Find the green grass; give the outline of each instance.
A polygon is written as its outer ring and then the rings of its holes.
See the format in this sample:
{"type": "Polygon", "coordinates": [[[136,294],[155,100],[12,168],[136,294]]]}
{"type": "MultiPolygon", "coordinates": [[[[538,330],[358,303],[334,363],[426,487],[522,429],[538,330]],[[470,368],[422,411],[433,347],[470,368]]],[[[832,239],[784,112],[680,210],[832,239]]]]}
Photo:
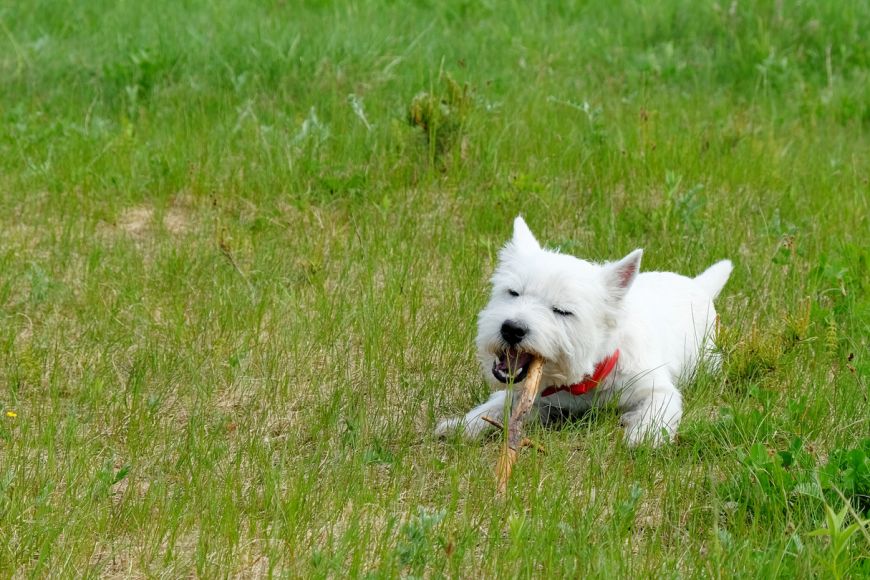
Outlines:
{"type": "Polygon", "coordinates": [[[576,1],[553,6],[535,2],[77,2],[0,2],[0,520],[0,576],[305,576],[770,577],[870,575],[870,531],[846,529],[868,515],[868,404],[870,121],[870,4],[859,2],[576,1]],[[686,414],[677,443],[658,451],[626,449],[615,411],[604,410],[558,429],[531,429],[550,454],[523,453],[506,500],[494,497],[493,469],[499,443],[433,439],[435,419],[463,412],[488,394],[473,357],[475,314],[487,300],[487,278],[517,213],[523,213],[541,240],[591,259],[612,259],[644,246],[644,268],[696,273],[717,259],[730,257],[737,267],[719,302],[724,369],[685,388],[686,414]]]}

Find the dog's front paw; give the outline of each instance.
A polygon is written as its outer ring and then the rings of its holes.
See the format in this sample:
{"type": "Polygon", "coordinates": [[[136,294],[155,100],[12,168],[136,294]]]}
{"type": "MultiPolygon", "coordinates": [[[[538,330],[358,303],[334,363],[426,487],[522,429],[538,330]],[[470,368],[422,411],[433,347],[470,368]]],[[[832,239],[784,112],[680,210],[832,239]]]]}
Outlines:
{"type": "Polygon", "coordinates": [[[645,444],[656,447],[668,442],[674,437],[682,416],[682,401],[679,393],[673,386],[660,384],[655,387],[653,395],[639,401],[629,410],[622,415],[621,421],[625,428],[625,440],[628,445],[634,447],[645,444]]]}
{"type": "Polygon", "coordinates": [[[491,396],[488,401],[476,407],[461,417],[446,419],[439,422],[435,430],[435,435],[442,437],[454,431],[461,433],[466,439],[474,439],[492,428],[491,424],[483,420],[483,416],[498,417],[503,412],[507,395],[505,391],[498,391],[491,396]]]}
{"type": "Polygon", "coordinates": [[[445,437],[452,433],[458,433],[467,439],[476,439],[491,426],[488,423],[478,418],[469,420],[463,417],[440,420],[433,433],[438,437],[445,437]]]}
{"type": "Polygon", "coordinates": [[[439,421],[435,428],[434,433],[436,437],[445,437],[458,429],[463,428],[463,418],[452,418],[450,419],[446,419],[439,421]]]}
{"type": "Polygon", "coordinates": [[[666,443],[670,442],[674,435],[674,430],[670,428],[665,424],[660,421],[650,420],[645,419],[642,413],[626,413],[621,417],[621,422],[625,429],[624,440],[631,447],[636,447],[643,444],[646,444],[652,447],[658,447],[666,443]]]}

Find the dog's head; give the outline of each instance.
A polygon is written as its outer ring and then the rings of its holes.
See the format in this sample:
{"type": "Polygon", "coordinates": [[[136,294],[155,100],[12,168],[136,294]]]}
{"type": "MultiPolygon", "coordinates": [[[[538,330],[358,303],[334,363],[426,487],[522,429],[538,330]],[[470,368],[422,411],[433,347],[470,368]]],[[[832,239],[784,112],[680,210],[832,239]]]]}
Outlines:
{"type": "Polygon", "coordinates": [[[518,216],[514,222],[513,237],[500,252],[498,264],[492,279],[492,292],[489,304],[479,313],[477,342],[478,352],[485,375],[493,382],[518,383],[524,379],[534,353],[548,361],[544,368],[544,384],[571,384],[592,373],[597,363],[612,354],[615,348],[623,300],[638,272],[643,250],[636,250],[618,262],[600,265],[541,247],[522,218],[518,216]]]}

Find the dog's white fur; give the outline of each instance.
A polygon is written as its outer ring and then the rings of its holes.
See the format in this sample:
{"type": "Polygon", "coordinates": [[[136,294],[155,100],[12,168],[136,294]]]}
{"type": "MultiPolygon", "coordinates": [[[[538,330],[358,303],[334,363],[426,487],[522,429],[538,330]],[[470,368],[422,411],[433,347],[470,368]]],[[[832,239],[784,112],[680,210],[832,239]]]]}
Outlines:
{"type": "MultiPolygon", "coordinates": [[[[715,367],[720,362],[711,340],[716,318],[713,302],[733,270],[730,260],[719,261],[694,279],[669,272],[638,273],[643,250],[637,249],[618,262],[599,265],[541,247],[521,216],[514,221],[513,239],[500,251],[498,266],[492,278],[492,293],[489,303],[478,316],[477,348],[484,374],[492,384],[502,386],[491,373],[493,363],[509,346],[500,332],[504,321],[514,321],[527,328],[527,333],[515,348],[542,356],[546,360],[541,387],[575,384],[592,374],[597,364],[619,349],[620,354],[616,368],[596,389],[578,397],[564,391],[536,399],[535,406],[542,419],[557,414],[571,414],[615,400],[622,413],[626,441],[633,446],[646,440],[655,446],[672,438],[682,417],[682,399],[676,385],[691,376],[702,358],[715,367]],[[553,308],[572,314],[558,314],[553,308]]],[[[511,388],[494,393],[489,400],[461,417],[441,421],[435,430],[439,436],[460,428],[467,437],[477,437],[490,426],[480,416],[501,417],[511,388]]]]}

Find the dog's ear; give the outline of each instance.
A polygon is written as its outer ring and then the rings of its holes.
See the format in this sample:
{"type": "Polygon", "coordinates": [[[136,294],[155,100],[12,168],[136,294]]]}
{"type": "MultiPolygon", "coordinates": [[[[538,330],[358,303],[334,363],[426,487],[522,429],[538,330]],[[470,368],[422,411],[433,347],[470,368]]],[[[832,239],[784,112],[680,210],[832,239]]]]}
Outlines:
{"type": "Polygon", "coordinates": [[[524,220],[521,216],[517,216],[514,221],[512,242],[517,248],[532,249],[540,249],[540,245],[534,236],[524,220]]]}
{"type": "Polygon", "coordinates": [[[620,298],[624,296],[634,281],[639,271],[643,249],[636,249],[619,261],[605,266],[605,280],[614,295],[620,298]]]}

